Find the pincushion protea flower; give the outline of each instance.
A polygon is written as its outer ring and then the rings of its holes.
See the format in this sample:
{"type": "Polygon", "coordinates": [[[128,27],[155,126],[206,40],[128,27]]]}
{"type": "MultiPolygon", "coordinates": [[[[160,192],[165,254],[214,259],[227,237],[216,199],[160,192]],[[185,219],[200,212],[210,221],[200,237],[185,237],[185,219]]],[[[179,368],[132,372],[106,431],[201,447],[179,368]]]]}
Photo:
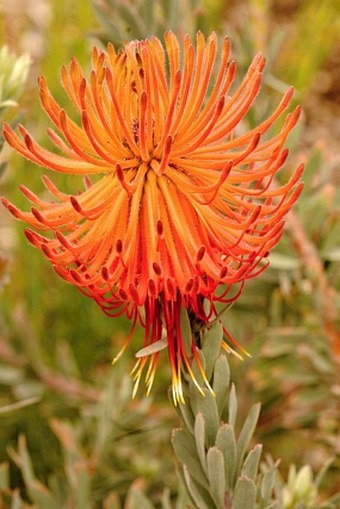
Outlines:
{"type": "MultiPolygon", "coordinates": [[[[288,153],[283,144],[300,116],[299,108],[286,116],[281,132],[271,137],[265,135],[289,104],[293,93],[290,88],[270,117],[248,132],[240,125],[260,90],[265,59],[259,54],[255,57],[244,79],[234,92],[230,92],[235,76],[235,62],[229,60],[230,47],[228,37],[224,40],[220,62],[213,79],[217,48],[217,37],[213,33],[206,42],[201,32],[197,34],[196,49],[187,35],[184,40],[183,57],[175,34],[165,33],[165,50],[158,38],[130,42],[117,52],[110,43],[105,52],[94,48],[92,55],[92,70],[88,81],[75,59],[61,73],[62,84],[80,115],[80,125],[73,121],[52,97],[44,78],[39,79],[41,104],[63,137],[48,129],[49,136],[61,153],[57,155],[39,146],[23,126],[19,126],[20,138],[8,125],[4,125],[4,136],[10,145],[33,162],[58,172],[85,176],[85,188],[80,194],[69,196],[61,191],[44,175],[43,181],[54,201],[44,201],[22,185],[21,190],[33,204],[30,212],[22,212],[4,198],[3,203],[13,215],[47,236],[26,229],[27,240],[42,250],[60,276],[94,299],[108,316],[126,315],[133,323],[132,330],[123,348],[128,344],[137,321],[145,328],[145,340],[134,370],[137,387],[147,361],[146,383],[149,391],[153,381],[161,347],[167,346],[172,372],[172,389],[175,402],[183,400],[181,376],[185,371],[197,384],[191,365],[196,361],[207,384],[199,358],[194,333],[188,343],[183,331],[183,312],[193,316],[204,326],[217,314],[216,303],[228,303],[236,298],[239,291],[230,296],[230,289],[243,287],[245,280],[257,276],[266,266],[265,258],[281,237],[285,216],[300,194],[302,165],[294,172],[288,183],[279,187],[271,185],[274,177],[286,160],[288,153]],[[103,177],[91,183],[89,176],[99,174],[103,177]]],[[[227,342],[223,341],[222,347],[229,349],[227,342]]]]}

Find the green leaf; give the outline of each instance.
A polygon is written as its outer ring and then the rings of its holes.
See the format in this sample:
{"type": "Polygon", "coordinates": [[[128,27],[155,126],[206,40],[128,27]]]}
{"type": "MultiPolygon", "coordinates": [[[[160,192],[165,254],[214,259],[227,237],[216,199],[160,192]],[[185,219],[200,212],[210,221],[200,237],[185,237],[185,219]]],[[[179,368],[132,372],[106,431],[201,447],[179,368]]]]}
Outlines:
{"type": "Polygon", "coordinates": [[[194,502],[198,508],[203,509],[215,509],[215,505],[208,491],[207,491],[200,485],[196,483],[189,473],[189,470],[185,464],[183,467],[185,484],[189,494],[194,502]]]}
{"type": "MultiPolygon", "coordinates": [[[[8,162],[7,161],[0,163],[0,177],[2,177],[2,175],[4,172],[7,166],[8,162]]],[[[2,144],[0,144],[0,151],[2,147],[2,144]]]]}
{"type": "Polygon", "coordinates": [[[131,38],[142,39],[145,37],[145,32],[146,32],[145,28],[144,21],[139,15],[132,3],[118,3],[117,8],[117,12],[122,22],[126,23],[127,28],[130,34],[131,34],[131,38]]]}
{"type": "Polygon", "coordinates": [[[205,332],[203,336],[203,344],[202,349],[206,363],[205,368],[206,375],[209,381],[211,379],[215,363],[217,359],[220,352],[223,335],[223,330],[221,322],[215,321],[205,332]]]}
{"type": "Polygon", "coordinates": [[[154,342],[147,346],[141,349],[135,353],[135,357],[138,358],[144,357],[158,352],[166,348],[168,344],[167,339],[168,338],[164,337],[159,340],[154,342]]]}
{"type": "Polygon", "coordinates": [[[221,451],[215,446],[209,449],[207,455],[208,474],[208,478],[210,486],[210,492],[215,502],[218,509],[223,509],[224,505],[225,485],[226,487],[225,476],[225,472],[223,455],[221,451]]]}
{"type": "Polygon", "coordinates": [[[321,484],[324,477],[332,463],[333,463],[335,459],[336,458],[332,457],[325,461],[325,462],[319,471],[315,479],[314,484],[317,489],[319,489],[320,485],[321,484]]]}
{"type": "Polygon", "coordinates": [[[119,497],[117,493],[111,491],[105,498],[103,501],[103,508],[106,509],[122,509],[122,506],[120,502],[119,497]]]}
{"type": "Polygon", "coordinates": [[[190,359],[192,355],[192,348],[191,350],[192,342],[192,331],[190,322],[187,310],[184,306],[181,306],[180,315],[180,324],[181,336],[183,341],[184,347],[186,354],[190,359]]]}
{"type": "Polygon", "coordinates": [[[242,462],[246,451],[256,427],[261,407],[259,403],[252,406],[246,419],[241,430],[237,443],[237,473],[241,467],[242,462]]]}
{"type": "MultiPolygon", "coordinates": [[[[192,363],[192,367],[193,375],[199,387],[203,387],[205,384],[204,378],[203,377],[202,372],[197,362],[196,361],[192,363]]],[[[204,372],[205,372],[205,359],[202,350],[198,349],[197,351],[197,355],[202,367],[204,372]]],[[[197,393],[198,389],[196,383],[195,385],[193,381],[190,381],[189,386],[190,384],[190,392],[192,395],[192,392],[197,393]]]]}
{"type": "Polygon", "coordinates": [[[235,434],[232,426],[228,424],[224,424],[219,428],[216,439],[216,446],[222,453],[224,461],[226,489],[231,491],[234,487],[234,481],[236,470],[236,443],[235,434]]]}
{"type": "Polygon", "coordinates": [[[328,261],[335,262],[339,262],[340,260],[340,248],[335,248],[327,250],[321,252],[323,259],[324,259],[328,261]]]}
{"type": "Polygon", "coordinates": [[[207,473],[206,455],[205,446],[205,423],[204,418],[202,413],[198,413],[195,420],[194,433],[197,451],[203,471],[207,473]]]}
{"type": "Polygon", "coordinates": [[[192,437],[188,432],[178,429],[174,429],[172,436],[172,444],[176,455],[178,459],[183,465],[187,465],[188,470],[193,479],[197,481],[201,486],[208,490],[209,488],[207,479],[203,471],[199,460],[197,454],[196,446],[194,441],[192,437]]]}
{"type": "Polygon", "coordinates": [[[276,252],[275,252],[271,254],[269,258],[270,262],[270,267],[275,269],[282,270],[287,270],[289,271],[298,269],[301,265],[301,261],[297,258],[293,258],[293,257],[276,252]]]}
{"type": "Polygon", "coordinates": [[[162,508],[163,509],[172,509],[170,494],[170,490],[168,488],[163,491],[163,492],[161,500],[162,508]]]}
{"type": "Polygon", "coordinates": [[[8,463],[4,463],[6,462],[0,464],[0,494],[2,489],[3,491],[4,489],[9,487],[9,467],[8,463]]]}
{"type": "Polygon", "coordinates": [[[15,463],[20,469],[24,479],[26,485],[28,486],[35,481],[35,475],[32,463],[26,444],[26,438],[22,435],[20,435],[18,441],[18,452],[17,452],[9,448],[9,453],[15,463]]]}
{"type": "Polygon", "coordinates": [[[192,391],[191,397],[192,396],[191,402],[194,413],[197,415],[200,411],[203,415],[205,423],[205,439],[206,449],[214,445],[220,422],[219,416],[216,403],[216,400],[213,394],[207,389],[203,389],[204,395],[203,397],[197,390],[192,391]]]}
{"type": "Polygon", "coordinates": [[[25,507],[24,503],[21,498],[17,490],[16,492],[14,492],[11,502],[11,506],[10,509],[25,509],[25,507]]]}
{"type": "Polygon", "coordinates": [[[236,484],[232,505],[232,509],[255,509],[256,497],[256,488],[255,484],[252,480],[245,478],[239,478],[236,484]]]}
{"type": "Polygon", "coordinates": [[[132,485],[129,490],[125,506],[125,509],[154,509],[153,505],[145,495],[141,489],[141,482],[137,479],[132,485]]]}
{"type": "MultiPolygon", "coordinates": [[[[188,429],[191,434],[194,434],[194,416],[190,407],[188,404],[184,404],[180,402],[179,403],[176,408],[177,409],[179,410],[179,413],[182,418],[185,425],[188,429]]],[[[172,397],[171,400],[172,402],[172,397]]]]}
{"type": "Polygon", "coordinates": [[[41,401],[41,397],[39,396],[33,396],[35,397],[30,397],[5,406],[0,407],[0,415],[3,414],[15,411],[28,406],[32,405],[41,401]]]}
{"type": "Polygon", "coordinates": [[[270,500],[274,486],[275,481],[276,477],[276,465],[272,465],[271,468],[266,471],[263,476],[260,492],[261,492],[261,496],[265,504],[269,504],[270,500]]]}
{"type": "Polygon", "coordinates": [[[318,509],[338,509],[340,506],[340,493],[338,493],[333,496],[321,505],[318,509]]]}
{"type": "Polygon", "coordinates": [[[323,156],[320,147],[315,147],[310,157],[306,162],[303,179],[304,183],[304,190],[310,192],[311,190],[317,174],[320,170],[322,163],[323,156]]]}
{"type": "MultiPolygon", "coordinates": [[[[264,509],[282,509],[282,504],[280,507],[279,502],[280,501],[275,501],[272,503],[266,504],[264,507],[263,505],[264,509]]],[[[297,509],[296,507],[295,509],[297,509]]]]}
{"type": "Polygon", "coordinates": [[[228,423],[233,427],[235,427],[236,420],[237,414],[238,404],[236,396],[235,384],[232,384],[230,390],[229,398],[228,415],[228,423]]]}
{"type": "Polygon", "coordinates": [[[153,29],[155,21],[155,13],[156,5],[154,1],[152,0],[143,0],[140,4],[140,15],[141,17],[144,21],[147,26],[147,32],[149,32],[144,35],[146,36],[150,36],[154,31],[153,29]]]}
{"type": "MultiPolygon", "coordinates": [[[[29,496],[39,509],[58,509],[59,504],[54,498],[47,488],[39,481],[33,479],[27,486],[29,492],[29,496]]],[[[82,506],[86,509],[87,506],[82,506]]]]}
{"type": "Polygon", "coordinates": [[[179,0],[173,0],[169,2],[170,6],[169,16],[168,21],[169,21],[169,25],[173,27],[176,26],[177,20],[178,20],[180,15],[181,15],[179,0]]]}
{"type": "Polygon", "coordinates": [[[219,415],[221,419],[221,417],[225,408],[228,396],[229,391],[230,375],[230,371],[229,364],[225,355],[221,355],[217,360],[215,364],[213,379],[213,383],[212,387],[214,391],[219,415]]]}
{"type": "Polygon", "coordinates": [[[262,445],[258,444],[249,452],[246,458],[242,468],[241,475],[255,481],[257,475],[259,463],[262,451],[262,445]]]}

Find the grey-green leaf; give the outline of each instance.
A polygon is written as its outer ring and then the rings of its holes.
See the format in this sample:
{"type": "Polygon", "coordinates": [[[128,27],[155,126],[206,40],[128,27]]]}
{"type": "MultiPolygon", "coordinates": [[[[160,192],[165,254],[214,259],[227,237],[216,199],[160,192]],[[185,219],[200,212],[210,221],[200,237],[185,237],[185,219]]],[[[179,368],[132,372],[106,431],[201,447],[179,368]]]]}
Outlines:
{"type": "Polygon", "coordinates": [[[195,480],[203,487],[208,490],[208,482],[206,477],[203,471],[198,457],[194,440],[192,436],[188,432],[178,429],[174,429],[172,436],[172,444],[176,455],[178,459],[183,465],[187,465],[188,470],[193,478],[195,480]]]}
{"type": "Polygon", "coordinates": [[[229,364],[225,355],[221,355],[217,360],[215,364],[213,378],[213,389],[215,394],[217,407],[218,409],[220,418],[226,405],[229,389],[230,377],[230,371],[229,364]]]}
{"type": "Polygon", "coordinates": [[[186,487],[192,499],[198,508],[203,509],[215,509],[215,505],[208,491],[205,490],[201,485],[197,484],[190,474],[189,475],[189,470],[185,464],[183,468],[184,474],[184,478],[186,487]]]}
{"type": "Polygon", "coordinates": [[[1,463],[0,466],[0,494],[2,489],[3,490],[9,487],[9,467],[8,463],[1,463]]]}
{"type": "Polygon", "coordinates": [[[223,509],[224,505],[224,498],[226,486],[225,477],[225,472],[223,455],[221,451],[215,446],[209,449],[207,455],[208,477],[210,488],[210,492],[215,502],[218,509],[223,509]]]}
{"type": "Polygon", "coordinates": [[[219,416],[217,408],[216,400],[213,394],[207,389],[203,389],[204,393],[203,397],[197,390],[192,393],[192,407],[195,414],[202,413],[204,418],[205,424],[205,439],[206,449],[214,445],[220,422],[219,416]]]}
{"type": "Polygon", "coordinates": [[[256,488],[255,484],[252,480],[245,478],[240,478],[236,484],[232,505],[232,509],[255,509],[256,497],[256,488]]]}
{"type": "Polygon", "coordinates": [[[172,509],[171,501],[170,496],[170,491],[168,488],[163,491],[163,492],[161,500],[162,508],[163,509],[172,509]]]}
{"type": "Polygon", "coordinates": [[[237,414],[238,405],[236,395],[235,385],[233,384],[232,383],[230,390],[229,398],[228,415],[228,422],[233,428],[235,425],[237,414]]]}
{"type": "Polygon", "coordinates": [[[301,262],[298,258],[294,258],[294,257],[275,252],[270,255],[270,266],[275,269],[282,270],[295,270],[300,267],[301,262]]]}
{"type": "Polygon", "coordinates": [[[242,468],[241,475],[255,481],[257,475],[259,463],[262,451],[262,444],[258,444],[250,451],[245,460],[242,468]]]}
{"type": "Polygon", "coordinates": [[[11,502],[11,506],[10,509],[25,509],[24,503],[21,498],[18,492],[14,492],[11,502]]]}
{"type": "Polygon", "coordinates": [[[332,457],[325,461],[325,462],[318,473],[315,479],[314,484],[317,489],[319,489],[321,483],[327,471],[331,465],[334,461],[334,459],[336,458],[332,457]]]}
{"type": "Polygon", "coordinates": [[[129,490],[127,497],[126,505],[126,509],[154,509],[153,505],[140,489],[137,482],[133,483],[129,490]]]}
{"type": "MultiPolygon", "coordinates": [[[[199,386],[200,387],[204,386],[205,382],[203,377],[201,368],[202,368],[205,373],[205,359],[203,353],[199,348],[197,351],[197,356],[199,361],[201,365],[202,366],[200,367],[196,361],[192,363],[192,370],[194,378],[199,386]]],[[[191,379],[189,383],[190,385],[190,394],[192,394],[192,392],[197,393],[198,389],[196,384],[195,384],[191,379]]]]}
{"type": "Polygon", "coordinates": [[[181,307],[180,316],[180,324],[181,334],[186,354],[189,358],[192,356],[191,343],[192,345],[192,332],[190,322],[186,308],[183,306],[181,307]]]}
{"type": "Polygon", "coordinates": [[[216,446],[223,454],[225,473],[226,489],[231,491],[234,487],[234,481],[236,469],[236,443],[235,434],[233,428],[229,424],[225,424],[219,428],[216,439],[216,446]]]}
{"type": "Polygon", "coordinates": [[[338,509],[340,506],[340,493],[337,493],[321,505],[319,509],[338,509]]]}
{"type": "Polygon", "coordinates": [[[137,352],[135,353],[135,357],[138,358],[144,357],[158,352],[166,348],[168,344],[167,339],[168,338],[164,337],[159,340],[154,342],[147,346],[141,349],[137,352]]]}
{"type": "Polygon", "coordinates": [[[241,430],[237,443],[237,472],[241,467],[244,456],[253,434],[257,423],[260,411],[260,404],[254,404],[251,408],[241,430]]]}
{"type": "Polygon", "coordinates": [[[191,434],[195,433],[194,432],[194,417],[191,409],[189,405],[188,404],[184,404],[180,402],[177,407],[179,411],[179,413],[183,420],[185,425],[188,429],[191,434]]]}
{"type": "Polygon", "coordinates": [[[217,321],[212,324],[208,330],[206,330],[203,336],[203,344],[202,348],[206,363],[205,368],[206,375],[209,381],[212,375],[215,363],[220,352],[223,335],[223,330],[221,322],[217,321]]]}
{"type": "Polygon", "coordinates": [[[202,413],[198,413],[195,420],[194,431],[197,453],[200,460],[201,465],[204,472],[207,473],[207,469],[205,449],[205,423],[204,418],[202,413]]]}
{"type": "Polygon", "coordinates": [[[275,481],[276,477],[276,465],[273,465],[271,468],[264,473],[261,485],[261,490],[260,488],[262,498],[264,503],[267,504],[271,501],[270,500],[274,486],[275,481]]]}

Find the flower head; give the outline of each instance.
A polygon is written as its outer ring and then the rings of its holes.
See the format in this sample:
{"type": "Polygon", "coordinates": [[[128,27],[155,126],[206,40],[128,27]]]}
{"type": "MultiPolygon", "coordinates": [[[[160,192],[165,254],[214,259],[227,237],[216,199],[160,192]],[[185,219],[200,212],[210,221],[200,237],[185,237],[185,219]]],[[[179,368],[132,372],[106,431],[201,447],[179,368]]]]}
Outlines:
{"type": "Polygon", "coordinates": [[[183,370],[193,377],[192,362],[197,362],[202,372],[194,334],[187,345],[181,325],[183,311],[206,326],[216,313],[216,302],[228,303],[237,297],[228,293],[238,285],[242,289],[244,282],[260,273],[267,265],[264,261],[281,236],[285,217],[302,189],[300,166],[285,185],[272,187],[273,178],[286,161],[288,150],[284,148],[285,140],[299,118],[299,108],[286,116],[281,132],[270,138],[266,133],[288,106],[293,93],[289,88],[274,112],[254,129],[246,132],[242,123],[260,89],[265,59],[259,54],[255,57],[244,79],[234,91],[230,92],[235,76],[235,62],[229,60],[229,38],[224,39],[219,66],[215,65],[218,38],[213,33],[206,42],[201,32],[197,34],[196,49],[187,35],[184,40],[182,56],[175,35],[169,31],[165,36],[165,49],[158,38],[130,42],[117,52],[109,43],[106,52],[93,48],[91,78],[86,79],[76,59],[61,72],[62,84],[79,113],[80,122],[76,123],[53,98],[43,77],[39,81],[41,103],[62,137],[50,128],[47,132],[60,153],[53,153],[39,146],[23,126],[19,126],[20,137],[8,125],[4,126],[4,136],[11,146],[32,161],[51,170],[85,176],[85,188],[80,194],[69,196],[61,191],[44,175],[43,181],[54,200],[44,201],[23,186],[21,190],[33,204],[30,212],[22,212],[4,198],[3,203],[15,217],[28,223],[34,230],[25,230],[28,240],[43,251],[59,275],[96,301],[106,314],[114,317],[125,313],[135,323],[140,322],[145,328],[145,343],[135,367],[136,387],[147,362],[146,383],[150,390],[161,347],[167,346],[172,372],[174,400],[183,400],[181,378],[183,370]],[[92,184],[90,175],[102,175],[92,184]]]}

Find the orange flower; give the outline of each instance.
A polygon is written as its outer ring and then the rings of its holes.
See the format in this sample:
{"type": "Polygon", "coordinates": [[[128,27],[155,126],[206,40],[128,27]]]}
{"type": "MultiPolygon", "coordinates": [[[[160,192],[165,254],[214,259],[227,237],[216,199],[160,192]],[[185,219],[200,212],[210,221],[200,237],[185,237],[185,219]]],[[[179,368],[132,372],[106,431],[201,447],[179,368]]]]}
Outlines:
{"type": "MultiPolygon", "coordinates": [[[[289,104],[294,90],[290,88],[269,118],[247,133],[242,123],[260,89],[265,59],[259,54],[255,57],[244,79],[234,92],[230,92],[235,76],[235,62],[229,60],[229,39],[224,40],[220,63],[212,79],[217,51],[217,37],[213,33],[206,42],[201,32],[197,34],[196,51],[189,37],[185,38],[182,58],[176,37],[169,31],[165,36],[165,51],[158,38],[130,42],[117,52],[109,43],[106,52],[94,48],[92,55],[92,70],[88,81],[75,59],[61,73],[62,84],[81,117],[80,125],[73,121],[52,97],[44,78],[39,79],[41,104],[63,138],[49,128],[48,133],[61,154],[52,153],[37,144],[23,126],[19,126],[20,138],[8,125],[4,125],[4,136],[10,145],[33,162],[55,171],[85,176],[85,190],[75,196],[64,194],[44,175],[43,181],[54,201],[44,201],[22,185],[21,190],[33,204],[30,212],[22,212],[4,198],[3,203],[15,217],[44,232],[46,237],[28,229],[25,234],[31,243],[42,250],[60,276],[94,299],[108,316],[125,315],[134,322],[124,350],[138,321],[145,327],[145,342],[134,370],[137,388],[145,364],[149,361],[145,379],[149,391],[153,382],[160,349],[167,345],[172,372],[174,402],[183,401],[181,377],[184,370],[194,378],[191,362],[196,362],[203,373],[194,336],[188,349],[181,326],[182,312],[187,313],[206,326],[217,313],[215,303],[227,303],[235,299],[243,287],[245,280],[258,275],[267,265],[266,258],[281,236],[285,216],[301,192],[302,165],[293,174],[288,183],[279,187],[272,187],[273,178],[286,161],[288,150],[283,148],[286,138],[298,120],[300,108],[287,115],[280,133],[270,137],[265,135],[289,104]],[[229,290],[239,284],[240,291],[230,298],[229,290]],[[99,175],[103,176],[92,184],[88,175],[99,175]]],[[[224,340],[222,347],[231,350],[224,340]]]]}

